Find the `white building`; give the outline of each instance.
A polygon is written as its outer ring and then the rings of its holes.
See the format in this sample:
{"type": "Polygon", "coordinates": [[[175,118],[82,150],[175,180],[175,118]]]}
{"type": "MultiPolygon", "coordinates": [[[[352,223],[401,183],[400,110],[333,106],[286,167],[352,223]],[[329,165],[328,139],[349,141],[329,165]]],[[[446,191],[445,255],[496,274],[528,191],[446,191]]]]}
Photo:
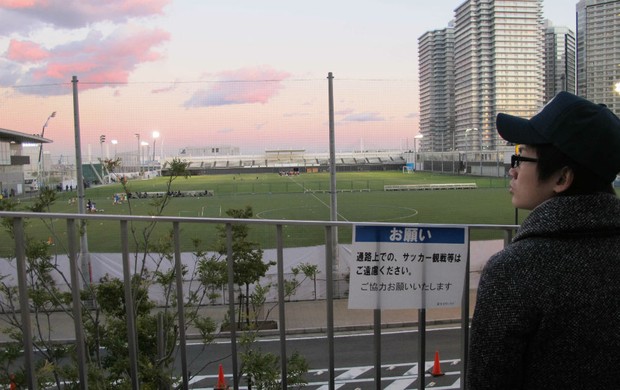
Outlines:
{"type": "Polygon", "coordinates": [[[542,14],[542,0],[523,0],[519,1],[507,0],[468,0],[455,9],[455,67],[456,71],[455,90],[455,124],[457,149],[465,150],[495,149],[504,143],[495,130],[495,120],[497,113],[502,112],[523,117],[531,117],[540,109],[544,101],[544,28],[542,14]]]}
{"type": "Polygon", "coordinates": [[[428,151],[452,151],[455,147],[454,118],[454,89],[455,85],[454,52],[454,28],[450,25],[448,28],[425,32],[418,40],[418,46],[420,94],[420,131],[423,136],[420,149],[428,151]]]}
{"type": "MultiPolygon", "coordinates": [[[[7,129],[0,129],[0,192],[4,195],[19,195],[25,192],[30,192],[38,190],[37,177],[25,176],[26,168],[34,163],[38,163],[39,147],[36,148],[36,152],[37,160],[33,161],[32,155],[24,153],[23,143],[37,144],[50,143],[51,140],[35,135],[31,135],[7,129]]],[[[42,177],[42,168],[37,175],[42,177]]]]}
{"type": "Polygon", "coordinates": [[[577,94],[594,102],[605,103],[616,115],[620,114],[620,0],[580,0],[576,7],[577,20],[577,94]]]}

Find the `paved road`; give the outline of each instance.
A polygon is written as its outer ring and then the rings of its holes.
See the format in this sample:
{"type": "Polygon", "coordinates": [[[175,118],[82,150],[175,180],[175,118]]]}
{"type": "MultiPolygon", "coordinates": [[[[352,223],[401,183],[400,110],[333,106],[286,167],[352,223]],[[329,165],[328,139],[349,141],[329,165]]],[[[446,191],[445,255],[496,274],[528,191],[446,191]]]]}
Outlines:
{"type": "MultiPolygon", "coordinates": [[[[381,370],[381,388],[385,390],[403,390],[418,389],[418,363],[401,363],[403,364],[382,365],[381,370]]],[[[356,366],[354,367],[340,367],[335,370],[335,389],[344,390],[374,389],[374,366],[356,366]]],[[[457,359],[441,360],[440,365],[444,376],[434,377],[427,371],[432,369],[434,361],[425,361],[425,369],[427,373],[425,377],[425,385],[430,388],[437,389],[460,389],[461,379],[461,361],[457,359]]],[[[303,389],[310,390],[329,390],[329,378],[327,368],[309,370],[308,383],[303,389]]],[[[190,389],[212,389],[217,380],[217,375],[195,376],[190,383],[190,389]]],[[[228,383],[232,383],[232,378],[226,378],[228,383]]],[[[247,389],[247,386],[240,386],[240,389],[247,389]]]]}
{"type": "MultiPolygon", "coordinates": [[[[367,389],[374,388],[374,363],[373,334],[368,332],[357,332],[337,335],[335,339],[335,380],[338,389],[367,389]]],[[[414,329],[385,331],[382,335],[382,388],[395,390],[418,389],[417,339],[418,333],[414,329]]],[[[425,385],[435,388],[456,389],[460,387],[461,362],[460,357],[460,328],[456,327],[428,329],[427,338],[427,348],[432,348],[426,355],[425,370],[430,370],[434,363],[433,358],[436,350],[441,351],[441,368],[445,375],[437,378],[427,375],[425,385]]],[[[326,354],[326,337],[322,335],[291,337],[287,342],[287,351],[299,350],[311,367],[307,377],[308,383],[307,389],[328,389],[329,371],[326,354]]],[[[230,368],[230,343],[222,341],[203,350],[199,344],[190,347],[194,371],[199,366],[218,357],[227,357],[217,363],[222,363],[227,379],[232,383],[230,368]]],[[[211,364],[205,371],[214,375],[198,375],[191,380],[192,388],[210,388],[217,380],[217,364],[211,364]]],[[[260,339],[260,350],[279,353],[279,341],[275,339],[260,339]]]]}

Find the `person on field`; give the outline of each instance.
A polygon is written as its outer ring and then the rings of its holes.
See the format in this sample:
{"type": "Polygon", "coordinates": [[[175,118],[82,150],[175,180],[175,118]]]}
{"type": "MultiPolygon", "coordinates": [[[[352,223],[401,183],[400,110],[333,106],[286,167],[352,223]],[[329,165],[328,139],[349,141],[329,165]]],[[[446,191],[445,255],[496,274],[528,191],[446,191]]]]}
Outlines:
{"type": "Polygon", "coordinates": [[[528,389],[620,389],[620,203],[612,184],[620,168],[620,119],[604,105],[597,104],[566,92],[561,92],[530,120],[500,113],[496,120],[498,132],[507,141],[519,145],[517,154],[511,157],[510,188],[513,206],[531,211],[517,231],[511,244],[490,258],[482,273],[471,328],[466,383],[468,389],[528,389]]]}

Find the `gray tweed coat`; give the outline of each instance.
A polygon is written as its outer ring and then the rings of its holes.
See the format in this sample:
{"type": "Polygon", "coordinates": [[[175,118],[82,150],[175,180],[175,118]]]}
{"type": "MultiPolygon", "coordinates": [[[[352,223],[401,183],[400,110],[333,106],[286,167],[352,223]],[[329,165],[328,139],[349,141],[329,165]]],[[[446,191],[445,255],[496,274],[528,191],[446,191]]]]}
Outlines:
{"type": "Polygon", "coordinates": [[[507,389],[620,389],[620,200],[610,193],[584,196],[555,197],[538,206],[525,220],[510,245],[490,259],[482,272],[472,324],[466,387],[473,390],[484,389],[502,390],[507,389]]]}

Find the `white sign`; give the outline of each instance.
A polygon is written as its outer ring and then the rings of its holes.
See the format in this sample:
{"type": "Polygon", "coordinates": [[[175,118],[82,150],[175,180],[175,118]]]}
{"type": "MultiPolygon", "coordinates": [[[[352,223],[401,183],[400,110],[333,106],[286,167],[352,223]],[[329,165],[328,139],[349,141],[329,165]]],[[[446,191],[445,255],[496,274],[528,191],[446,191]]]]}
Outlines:
{"type": "Polygon", "coordinates": [[[466,228],[413,226],[409,227],[371,226],[354,226],[353,243],[354,259],[351,270],[348,308],[353,309],[398,309],[456,307],[461,305],[466,269],[468,234],[466,228]]]}

